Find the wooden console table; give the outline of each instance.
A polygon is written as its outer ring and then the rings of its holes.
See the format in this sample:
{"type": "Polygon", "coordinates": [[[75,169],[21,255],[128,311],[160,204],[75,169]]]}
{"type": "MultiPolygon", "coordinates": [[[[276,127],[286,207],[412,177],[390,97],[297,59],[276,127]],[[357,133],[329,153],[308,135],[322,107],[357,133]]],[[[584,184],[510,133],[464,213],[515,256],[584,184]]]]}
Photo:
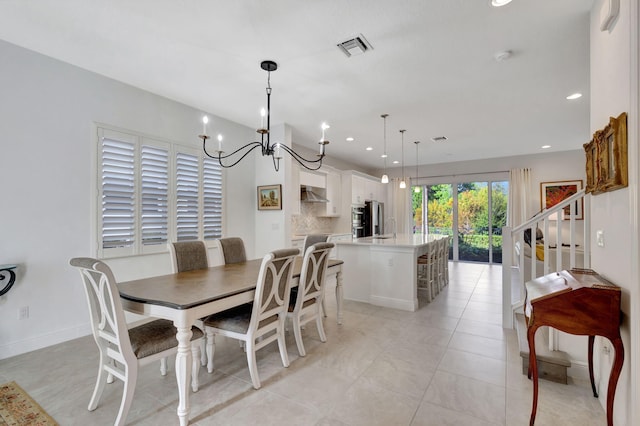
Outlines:
{"type": "Polygon", "coordinates": [[[530,426],[534,425],[537,407],[538,389],[538,372],[535,348],[535,333],[540,326],[548,326],[571,334],[588,336],[588,357],[589,373],[594,397],[598,396],[595,386],[593,370],[593,348],[596,335],[605,337],[611,341],[616,352],[608,385],[606,413],[608,426],[613,426],[613,410],[616,387],[624,359],[624,351],[620,331],[620,309],[621,289],[607,281],[592,270],[574,269],[569,271],[554,272],[525,283],[526,291],[525,314],[528,329],[527,334],[529,349],[529,362],[528,377],[533,380],[533,399],[530,426]]]}

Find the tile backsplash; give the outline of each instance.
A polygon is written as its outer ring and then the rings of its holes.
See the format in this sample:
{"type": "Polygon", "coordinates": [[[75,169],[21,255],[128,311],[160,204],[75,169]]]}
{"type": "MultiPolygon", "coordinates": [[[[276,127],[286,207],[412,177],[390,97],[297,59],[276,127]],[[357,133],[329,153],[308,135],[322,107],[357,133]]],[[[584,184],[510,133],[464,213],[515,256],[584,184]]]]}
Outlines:
{"type": "Polygon", "coordinates": [[[335,218],[323,217],[319,217],[317,216],[323,212],[325,205],[321,203],[301,203],[301,210],[300,215],[295,215],[291,217],[293,234],[325,233],[332,233],[334,228],[334,222],[335,218]]]}

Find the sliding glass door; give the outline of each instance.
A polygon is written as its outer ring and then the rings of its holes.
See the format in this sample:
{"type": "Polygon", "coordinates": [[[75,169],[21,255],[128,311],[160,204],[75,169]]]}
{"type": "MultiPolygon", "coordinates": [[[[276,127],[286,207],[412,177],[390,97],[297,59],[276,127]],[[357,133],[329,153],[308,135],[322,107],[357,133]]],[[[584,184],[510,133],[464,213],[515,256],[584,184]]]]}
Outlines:
{"type": "Polygon", "coordinates": [[[508,182],[487,180],[437,184],[418,186],[419,191],[413,193],[414,232],[419,233],[449,235],[453,237],[449,259],[465,261],[502,263],[502,247],[501,230],[506,224],[506,219],[508,192],[508,182]]]}

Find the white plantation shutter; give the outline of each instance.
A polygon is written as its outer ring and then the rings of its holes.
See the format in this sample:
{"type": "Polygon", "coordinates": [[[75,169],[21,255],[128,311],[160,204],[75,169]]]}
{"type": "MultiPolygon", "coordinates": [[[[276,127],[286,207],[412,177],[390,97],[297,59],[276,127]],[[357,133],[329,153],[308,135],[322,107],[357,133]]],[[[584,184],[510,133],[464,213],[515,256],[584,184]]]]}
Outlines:
{"type": "Polygon", "coordinates": [[[101,216],[102,220],[101,227],[101,235],[102,249],[123,248],[133,247],[135,240],[135,144],[125,141],[103,136],[101,140],[101,216]]]}
{"type": "Polygon", "coordinates": [[[132,132],[125,132],[114,129],[98,127],[98,160],[97,187],[99,191],[97,226],[97,257],[107,258],[164,252],[168,241],[211,240],[222,237],[223,171],[216,161],[205,157],[200,150],[163,141],[132,132]]]}
{"type": "Polygon", "coordinates": [[[198,239],[199,235],[199,157],[192,155],[178,152],[176,156],[176,211],[177,241],[192,240],[198,239]]]}
{"type": "Polygon", "coordinates": [[[168,207],[169,185],[169,150],[153,146],[143,145],[141,149],[141,234],[143,246],[166,244],[168,240],[168,207]]]}
{"type": "Polygon", "coordinates": [[[222,168],[215,160],[205,157],[203,163],[203,176],[202,180],[203,196],[203,212],[204,240],[221,238],[222,234],[222,168]]]}

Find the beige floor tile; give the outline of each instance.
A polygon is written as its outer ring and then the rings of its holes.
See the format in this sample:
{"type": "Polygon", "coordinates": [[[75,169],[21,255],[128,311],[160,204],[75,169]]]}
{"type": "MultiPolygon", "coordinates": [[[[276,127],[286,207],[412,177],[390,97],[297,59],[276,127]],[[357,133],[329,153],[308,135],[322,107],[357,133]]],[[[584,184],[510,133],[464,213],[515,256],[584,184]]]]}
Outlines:
{"type": "Polygon", "coordinates": [[[428,388],[423,401],[427,402],[491,422],[503,424],[505,420],[505,386],[494,385],[489,383],[442,371],[437,371],[428,388]]]}
{"type": "Polygon", "coordinates": [[[502,326],[502,314],[500,311],[499,313],[489,312],[467,308],[462,315],[461,319],[481,322],[495,325],[502,326]]]}
{"type": "Polygon", "coordinates": [[[505,330],[499,325],[490,324],[471,320],[461,319],[458,324],[456,331],[458,331],[490,338],[504,340],[505,338],[505,330]]]}
{"type": "Polygon", "coordinates": [[[410,426],[482,426],[499,425],[500,423],[489,422],[458,411],[453,410],[430,403],[424,402],[419,408],[410,426]]]}
{"type": "Polygon", "coordinates": [[[398,394],[371,384],[364,380],[358,380],[345,394],[343,399],[334,406],[330,416],[352,426],[369,426],[408,425],[416,412],[419,402],[403,395],[398,394]]]}
{"type": "Polygon", "coordinates": [[[506,343],[501,340],[492,339],[460,332],[455,332],[452,337],[449,343],[449,348],[472,353],[492,358],[498,360],[506,360],[506,343]]]}
{"type": "Polygon", "coordinates": [[[444,355],[438,367],[438,371],[444,371],[483,381],[504,387],[506,378],[506,364],[504,361],[468,352],[452,349],[448,349],[444,355]]]}
{"type": "Polygon", "coordinates": [[[383,388],[418,400],[422,398],[435,370],[446,350],[446,347],[415,343],[411,342],[390,347],[377,358],[363,374],[360,379],[383,388]]]}

